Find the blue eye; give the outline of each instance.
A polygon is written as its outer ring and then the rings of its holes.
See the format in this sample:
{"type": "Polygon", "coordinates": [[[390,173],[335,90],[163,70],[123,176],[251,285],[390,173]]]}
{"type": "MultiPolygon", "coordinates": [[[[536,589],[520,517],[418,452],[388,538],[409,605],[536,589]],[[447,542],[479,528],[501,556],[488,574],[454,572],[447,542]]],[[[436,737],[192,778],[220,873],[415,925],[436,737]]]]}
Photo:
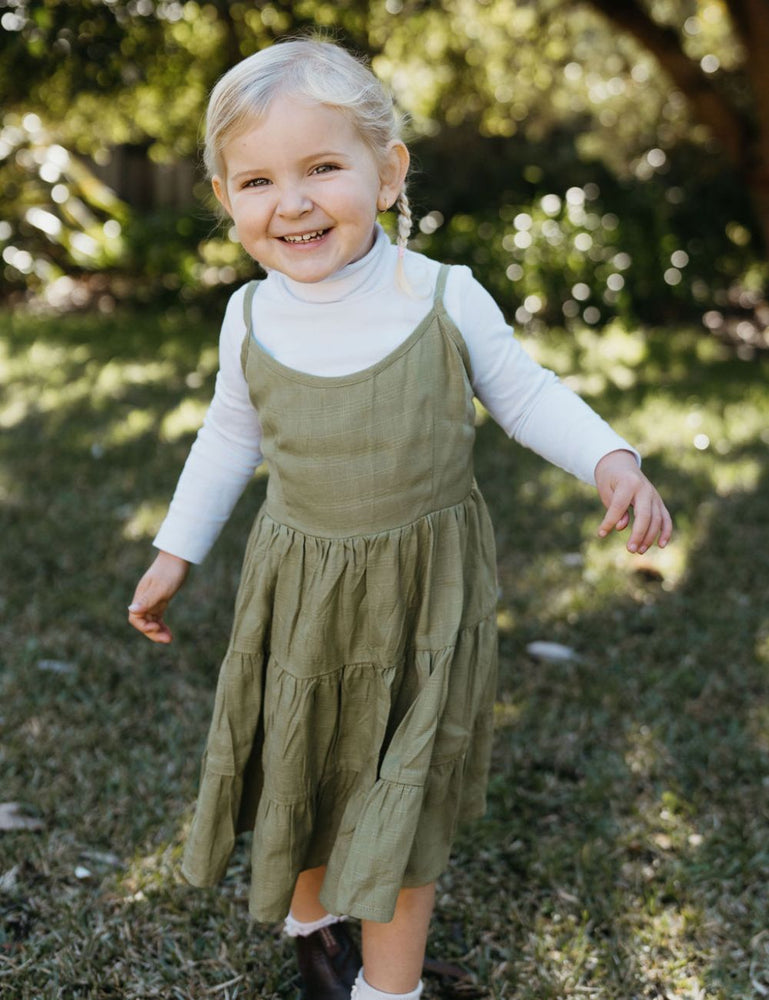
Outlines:
{"type": "Polygon", "coordinates": [[[243,185],[244,188],[266,186],[270,183],[268,179],[263,177],[256,177],[258,178],[253,178],[245,182],[243,185]]]}
{"type": "Polygon", "coordinates": [[[338,170],[339,168],[336,164],[330,163],[326,163],[318,166],[313,169],[313,173],[322,174],[338,170]]]}

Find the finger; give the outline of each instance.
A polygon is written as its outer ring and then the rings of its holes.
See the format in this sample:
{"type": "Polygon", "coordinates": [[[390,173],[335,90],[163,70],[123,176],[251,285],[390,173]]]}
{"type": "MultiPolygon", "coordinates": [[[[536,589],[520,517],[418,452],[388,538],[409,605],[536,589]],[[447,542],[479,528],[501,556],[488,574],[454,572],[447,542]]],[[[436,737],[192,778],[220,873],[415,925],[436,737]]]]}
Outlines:
{"type": "Polygon", "coordinates": [[[656,495],[653,503],[649,526],[638,550],[641,554],[653,546],[656,540],[659,548],[665,548],[672,534],[672,519],[660,497],[656,495]]]}
{"type": "Polygon", "coordinates": [[[172,635],[171,631],[160,616],[152,616],[144,614],[139,614],[131,613],[128,617],[129,623],[147,638],[155,642],[167,643],[172,641],[172,635]]]}
{"type": "Polygon", "coordinates": [[[663,503],[661,506],[661,514],[662,514],[660,531],[657,543],[660,548],[664,548],[670,540],[673,530],[673,524],[671,515],[663,503]]]}
{"type": "Polygon", "coordinates": [[[614,530],[619,532],[623,531],[627,527],[630,522],[630,515],[627,510],[619,519],[614,526],[614,530]]]}
{"type": "Polygon", "coordinates": [[[135,597],[127,609],[129,613],[139,616],[160,618],[170,602],[164,597],[160,598],[150,593],[142,597],[135,597]]]}
{"type": "Polygon", "coordinates": [[[153,642],[166,644],[172,642],[172,634],[169,628],[163,622],[159,623],[149,623],[145,626],[133,625],[146,638],[153,642]]]}
{"type": "Polygon", "coordinates": [[[626,491],[617,490],[613,495],[611,501],[608,505],[605,515],[599,527],[598,531],[599,537],[604,537],[613,529],[621,530],[628,525],[628,511],[632,494],[626,491]]]}
{"type": "Polygon", "coordinates": [[[646,539],[653,524],[654,516],[651,498],[648,494],[644,493],[636,497],[633,504],[634,516],[633,528],[627,544],[628,552],[643,552],[647,549],[646,539]]]}
{"type": "Polygon", "coordinates": [[[170,631],[166,626],[162,626],[158,631],[143,631],[143,635],[152,642],[162,644],[169,644],[172,640],[172,636],[170,631]]]}
{"type": "Polygon", "coordinates": [[[661,513],[657,510],[653,508],[651,512],[647,529],[643,537],[638,544],[637,551],[642,555],[652,546],[660,531],[662,522],[661,513]]]}
{"type": "Polygon", "coordinates": [[[166,626],[164,624],[158,632],[150,633],[145,633],[146,637],[151,641],[160,644],[168,644],[172,642],[172,635],[170,629],[166,626]]]}

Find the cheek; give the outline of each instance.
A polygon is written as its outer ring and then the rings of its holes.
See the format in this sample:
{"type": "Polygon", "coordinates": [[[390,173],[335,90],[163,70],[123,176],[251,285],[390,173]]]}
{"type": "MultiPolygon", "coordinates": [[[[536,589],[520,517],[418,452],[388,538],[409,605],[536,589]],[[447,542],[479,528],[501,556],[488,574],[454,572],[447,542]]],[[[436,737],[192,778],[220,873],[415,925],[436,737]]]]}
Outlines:
{"type": "Polygon", "coordinates": [[[255,199],[250,199],[247,197],[241,197],[234,200],[232,206],[232,217],[235,224],[244,228],[252,227],[257,227],[264,224],[267,216],[263,205],[258,204],[255,199]]]}
{"type": "Polygon", "coordinates": [[[377,213],[377,200],[379,193],[379,187],[370,185],[361,185],[349,200],[350,207],[361,220],[368,222],[369,217],[376,219],[377,213]]]}

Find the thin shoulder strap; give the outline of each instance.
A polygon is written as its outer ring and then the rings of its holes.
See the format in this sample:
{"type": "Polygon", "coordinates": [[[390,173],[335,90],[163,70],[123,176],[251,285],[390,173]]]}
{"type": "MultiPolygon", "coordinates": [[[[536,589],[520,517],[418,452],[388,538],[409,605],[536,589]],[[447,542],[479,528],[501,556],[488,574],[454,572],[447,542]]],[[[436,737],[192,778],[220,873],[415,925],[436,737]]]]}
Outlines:
{"type": "Polygon", "coordinates": [[[259,284],[258,279],[247,283],[243,305],[244,314],[245,334],[242,343],[240,356],[242,368],[245,374],[249,345],[252,338],[253,330],[252,310],[253,298],[259,284]]]}
{"type": "Polygon", "coordinates": [[[435,288],[434,299],[434,305],[444,313],[443,299],[447,280],[449,272],[449,265],[442,263],[440,266],[435,288]]]}
{"type": "Polygon", "coordinates": [[[444,263],[440,267],[436,284],[434,298],[434,308],[445,336],[449,338],[459,351],[463,364],[468,376],[472,381],[472,370],[468,348],[461,332],[457,327],[445,308],[444,299],[445,288],[450,270],[450,266],[444,263]]]}

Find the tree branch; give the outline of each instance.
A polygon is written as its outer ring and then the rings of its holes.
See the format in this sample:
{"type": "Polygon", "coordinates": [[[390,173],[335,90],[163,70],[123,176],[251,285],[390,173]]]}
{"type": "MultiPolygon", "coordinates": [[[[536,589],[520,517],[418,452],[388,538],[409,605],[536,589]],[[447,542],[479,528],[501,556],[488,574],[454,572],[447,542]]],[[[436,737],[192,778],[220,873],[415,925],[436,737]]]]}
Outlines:
{"type": "Polygon", "coordinates": [[[746,53],[746,70],[755,99],[755,116],[758,127],[757,144],[756,167],[761,175],[761,183],[769,187],[769,0],[727,0],[726,4],[738,35],[746,53]]]}
{"type": "Polygon", "coordinates": [[[766,55],[766,41],[769,36],[769,0],[725,0],[725,5],[728,10],[736,32],[740,40],[748,51],[762,51],[766,55]]]}
{"type": "MultiPolygon", "coordinates": [[[[708,126],[731,162],[740,169],[744,166],[748,148],[750,127],[748,120],[713,84],[697,63],[688,57],[682,48],[679,36],[675,30],[657,23],[636,0],[587,0],[588,4],[619,28],[632,36],[654,55],[662,68],[688,100],[697,118],[708,126]]],[[[731,0],[736,4],[766,3],[766,0],[731,0]]]]}

